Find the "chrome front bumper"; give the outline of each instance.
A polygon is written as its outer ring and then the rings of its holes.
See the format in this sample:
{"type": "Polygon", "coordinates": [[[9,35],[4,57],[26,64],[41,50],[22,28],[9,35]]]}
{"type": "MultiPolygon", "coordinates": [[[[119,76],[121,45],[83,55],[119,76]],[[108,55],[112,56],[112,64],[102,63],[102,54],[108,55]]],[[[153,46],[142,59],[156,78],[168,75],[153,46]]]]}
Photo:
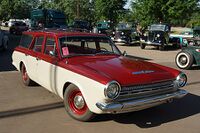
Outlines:
{"type": "Polygon", "coordinates": [[[142,42],[145,44],[149,45],[160,46],[162,44],[160,43],[159,43],[147,41],[148,42],[142,42]]]}
{"type": "Polygon", "coordinates": [[[136,111],[152,107],[160,104],[165,103],[169,101],[171,101],[176,98],[181,98],[185,96],[188,92],[184,90],[179,90],[175,92],[162,95],[155,96],[142,99],[133,100],[122,102],[103,103],[96,103],[96,106],[101,110],[106,113],[122,113],[127,112],[136,111]]]}
{"type": "Polygon", "coordinates": [[[113,41],[116,43],[127,43],[127,41],[123,39],[114,39],[113,41]]]}

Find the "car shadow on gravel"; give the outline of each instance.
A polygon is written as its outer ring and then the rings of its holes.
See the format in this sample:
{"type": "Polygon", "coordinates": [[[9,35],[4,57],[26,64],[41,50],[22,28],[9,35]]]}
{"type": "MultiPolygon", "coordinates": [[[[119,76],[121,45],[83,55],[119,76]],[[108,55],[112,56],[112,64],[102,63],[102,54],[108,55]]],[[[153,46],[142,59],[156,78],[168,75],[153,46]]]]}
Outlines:
{"type": "Polygon", "coordinates": [[[50,110],[59,108],[63,108],[63,102],[56,102],[58,103],[53,103],[42,105],[35,106],[33,107],[29,107],[17,109],[9,110],[5,111],[1,111],[0,114],[0,119],[3,119],[4,118],[17,116],[24,115],[32,113],[40,112],[50,110]]]}
{"type": "Polygon", "coordinates": [[[159,126],[165,123],[182,119],[192,116],[196,114],[200,113],[200,96],[198,96],[193,94],[189,94],[184,97],[184,98],[176,100],[171,103],[165,104],[155,107],[140,111],[130,113],[111,115],[102,115],[98,116],[95,120],[97,122],[104,121],[108,121],[112,120],[119,123],[126,124],[134,124],[141,128],[149,128],[159,126]]]}
{"type": "MultiPolygon", "coordinates": [[[[177,51],[181,49],[179,48],[177,48],[173,46],[166,46],[164,50],[162,50],[163,51],[177,51]]],[[[144,50],[154,50],[162,51],[160,50],[156,47],[152,46],[146,46],[144,50]]]]}
{"type": "Polygon", "coordinates": [[[16,70],[14,66],[12,64],[12,54],[14,50],[14,48],[18,45],[20,40],[20,36],[10,35],[8,33],[9,40],[8,45],[8,49],[5,51],[0,51],[0,72],[8,71],[12,71],[16,70]]]}

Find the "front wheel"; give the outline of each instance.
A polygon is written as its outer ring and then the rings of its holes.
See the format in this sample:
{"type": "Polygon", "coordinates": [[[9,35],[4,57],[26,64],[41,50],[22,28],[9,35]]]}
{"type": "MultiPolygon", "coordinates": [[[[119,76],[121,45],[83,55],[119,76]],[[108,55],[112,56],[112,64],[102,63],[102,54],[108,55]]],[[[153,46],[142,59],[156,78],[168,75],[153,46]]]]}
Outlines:
{"type": "Polygon", "coordinates": [[[160,45],[162,46],[159,46],[159,50],[161,51],[165,50],[165,46],[164,45],[160,45]]]}
{"type": "Polygon", "coordinates": [[[94,113],[91,112],[88,107],[81,92],[78,87],[72,84],[68,86],[65,91],[64,96],[64,104],[66,112],[73,118],[80,121],[89,121],[94,117],[94,113]]]}
{"type": "Polygon", "coordinates": [[[184,69],[190,69],[192,67],[194,60],[193,56],[189,53],[184,51],[182,51],[178,53],[175,59],[176,64],[179,68],[184,69]]]}

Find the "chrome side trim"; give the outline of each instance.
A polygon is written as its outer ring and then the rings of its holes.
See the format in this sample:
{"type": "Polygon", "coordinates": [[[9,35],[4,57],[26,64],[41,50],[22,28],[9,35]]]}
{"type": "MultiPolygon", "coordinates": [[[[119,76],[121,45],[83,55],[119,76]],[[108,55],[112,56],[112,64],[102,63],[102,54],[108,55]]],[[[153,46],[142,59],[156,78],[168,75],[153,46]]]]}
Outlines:
{"type": "Polygon", "coordinates": [[[154,42],[146,41],[148,42],[144,41],[145,42],[141,42],[147,45],[151,45],[160,46],[163,44],[154,42]]]}
{"type": "Polygon", "coordinates": [[[188,92],[184,90],[178,90],[178,91],[171,93],[169,93],[161,95],[150,97],[142,99],[132,100],[123,102],[119,102],[103,103],[96,103],[96,106],[104,112],[107,113],[114,113],[127,112],[139,110],[155,106],[171,100],[172,99],[177,98],[181,98],[185,96],[188,92]]]}

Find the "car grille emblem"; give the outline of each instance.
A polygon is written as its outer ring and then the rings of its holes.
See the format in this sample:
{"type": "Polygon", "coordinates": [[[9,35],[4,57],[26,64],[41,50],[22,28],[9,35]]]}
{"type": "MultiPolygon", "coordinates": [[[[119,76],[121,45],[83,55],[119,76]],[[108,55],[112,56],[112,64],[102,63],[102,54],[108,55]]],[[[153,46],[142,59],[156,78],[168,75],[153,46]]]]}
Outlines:
{"type": "Polygon", "coordinates": [[[155,72],[152,70],[144,70],[140,71],[132,72],[133,75],[146,74],[155,72]]]}

